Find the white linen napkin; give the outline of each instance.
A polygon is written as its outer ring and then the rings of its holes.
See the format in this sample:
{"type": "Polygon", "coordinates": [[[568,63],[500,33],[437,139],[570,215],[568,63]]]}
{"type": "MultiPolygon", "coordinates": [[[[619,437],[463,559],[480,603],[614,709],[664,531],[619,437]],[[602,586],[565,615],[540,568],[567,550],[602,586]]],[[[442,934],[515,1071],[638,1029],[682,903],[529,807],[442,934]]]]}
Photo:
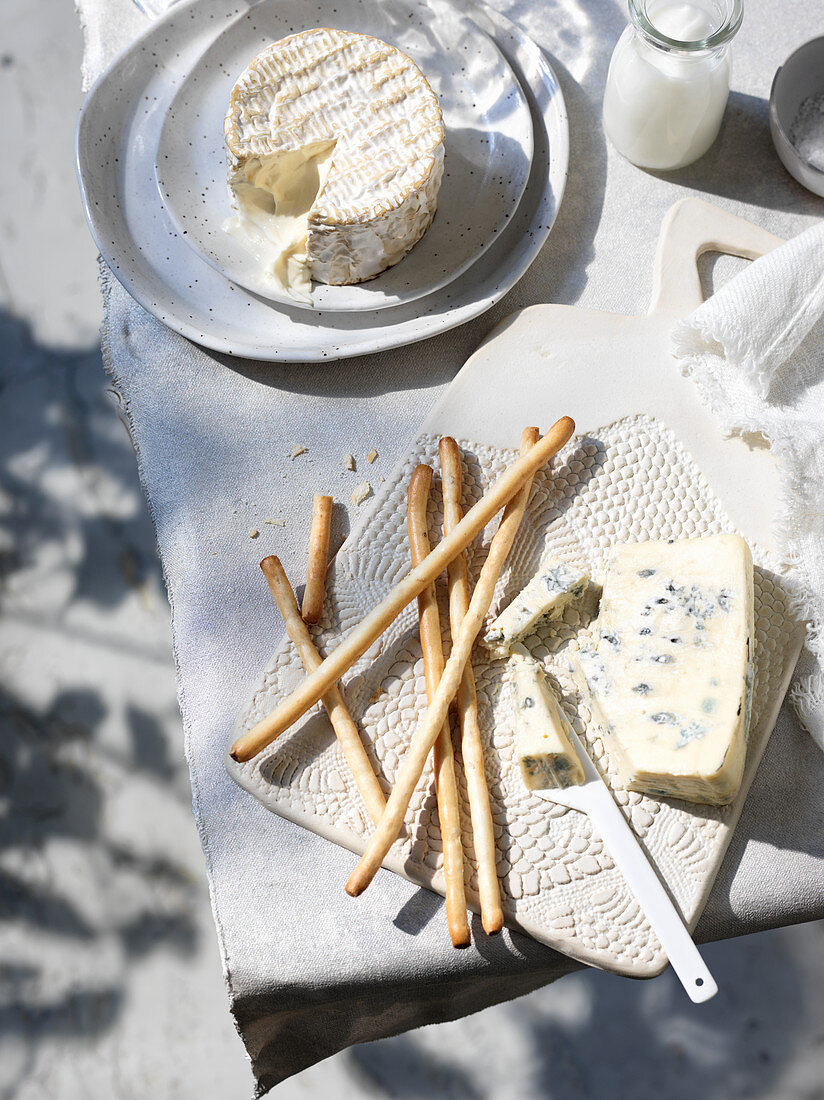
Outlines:
{"type": "Polygon", "coordinates": [[[824,750],[824,223],[819,223],[748,267],[672,330],[673,349],[686,374],[694,379],[705,402],[730,433],[762,432],[780,463],[781,498],[776,539],[790,566],[799,615],[808,622],[806,643],[789,695],[801,721],[824,750]]]}

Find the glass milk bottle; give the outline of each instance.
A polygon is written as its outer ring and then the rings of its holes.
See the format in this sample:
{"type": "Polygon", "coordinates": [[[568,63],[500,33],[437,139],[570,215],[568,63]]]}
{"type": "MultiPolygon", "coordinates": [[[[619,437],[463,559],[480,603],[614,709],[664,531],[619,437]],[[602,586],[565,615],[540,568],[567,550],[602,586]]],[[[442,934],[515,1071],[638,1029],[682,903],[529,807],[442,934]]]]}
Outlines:
{"type": "Polygon", "coordinates": [[[638,167],[656,170],[667,170],[687,166],[705,153],[718,134],[728,96],[731,61],[730,44],[742,21],[742,0],[628,0],[631,23],[617,43],[610,64],[603,105],[603,120],[607,135],[617,150],[638,167]]]}

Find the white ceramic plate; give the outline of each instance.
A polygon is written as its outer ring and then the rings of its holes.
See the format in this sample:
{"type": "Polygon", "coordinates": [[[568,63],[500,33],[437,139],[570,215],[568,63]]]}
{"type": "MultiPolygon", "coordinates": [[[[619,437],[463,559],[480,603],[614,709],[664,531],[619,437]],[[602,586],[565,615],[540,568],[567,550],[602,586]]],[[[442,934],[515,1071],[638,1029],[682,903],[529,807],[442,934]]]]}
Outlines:
{"type": "Polygon", "coordinates": [[[453,281],[488,249],[513,215],[527,185],[533,150],[532,126],[528,105],[511,69],[490,38],[458,10],[446,9],[435,21],[427,5],[391,0],[323,0],[312,5],[311,18],[316,24],[367,33],[396,45],[418,64],[440,98],[446,129],[444,178],[439,194],[437,215],[428,232],[405,259],[375,279],[355,286],[314,285],[311,305],[302,305],[261,277],[254,259],[238,239],[221,229],[231,212],[222,124],[234,84],[251,59],[272,42],[287,35],[296,24],[298,3],[301,21],[307,17],[302,0],[263,0],[253,9],[226,28],[196,62],[169,105],[157,151],[157,182],[173,223],[205,260],[232,281],[262,296],[298,308],[347,311],[380,309],[416,300],[453,281]]]}
{"type": "MultiPolygon", "coordinates": [[[[465,322],[487,310],[509,290],[535,259],[553,224],[565,185],[568,159],[568,132],[565,106],[555,75],[539,48],[512,23],[478,2],[463,6],[493,40],[514,71],[529,104],[534,134],[534,157],[526,190],[507,228],[477,262],[450,285],[409,304],[352,314],[302,310],[270,302],[228,281],[188,246],[169,216],[156,187],[155,153],[169,104],[201,54],[228,25],[256,4],[240,0],[227,10],[224,0],[181,0],[117,58],[91,89],[80,114],[77,139],[77,167],[87,217],[99,249],[116,277],[143,306],[173,330],[216,351],[255,359],[306,362],[355,356],[412,343],[465,322]]],[[[311,4],[305,3],[300,26],[313,24],[311,4]]],[[[445,4],[431,4],[434,20],[445,4]]]]}

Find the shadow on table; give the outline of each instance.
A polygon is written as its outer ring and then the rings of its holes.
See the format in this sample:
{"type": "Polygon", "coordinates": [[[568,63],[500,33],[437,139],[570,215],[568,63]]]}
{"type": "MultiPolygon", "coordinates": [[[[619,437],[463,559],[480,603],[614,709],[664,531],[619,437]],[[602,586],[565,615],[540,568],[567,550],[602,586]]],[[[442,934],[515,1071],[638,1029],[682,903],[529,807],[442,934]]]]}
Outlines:
{"type": "Polygon", "coordinates": [[[125,642],[123,629],[107,627],[129,598],[158,599],[162,584],[151,527],[138,486],[132,449],[109,404],[99,347],[77,352],[48,349],[34,342],[26,325],[0,312],[0,624],[4,669],[0,702],[0,1042],[15,1040],[0,1068],[0,1095],[12,1097],[38,1064],[38,1044],[49,1038],[93,1039],[114,1026],[124,1006],[129,968],[137,959],[164,948],[191,956],[198,942],[193,900],[197,887],[186,867],[139,835],[119,835],[111,829],[111,801],[121,795],[125,777],[170,789],[173,801],[189,802],[183,762],[169,760],[168,733],[154,714],[133,703],[118,712],[108,695],[108,676],[115,658],[169,659],[143,638],[125,642]]]}
{"type": "Polygon", "coordinates": [[[409,1100],[432,1095],[444,1100],[493,1100],[514,1096],[548,1100],[609,1097],[613,1100],[727,1100],[730,1096],[773,1097],[775,1083],[792,1062],[802,1008],[798,992],[802,980],[777,933],[708,946],[703,951],[718,981],[720,994],[703,1006],[691,1005],[671,971],[650,982],[636,982],[592,970],[575,973],[522,999],[434,1031],[426,1029],[350,1049],[346,1057],[371,1094],[409,1100]]]}
{"type": "Polygon", "coordinates": [[[788,174],[775,152],[769,129],[769,103],[767,99],[733,91],[730,96],[719,136],[708,152],[693,164],[671,173],[649,172],[658,178],[671,180],[686,188],[760,207],[791,213],[811,213],[811,194],[788,174]]]}
{"type": "MultiPolygon", "coordinates": [[[[0,1042],[12,1036],[27,1050],[29,1068],[35,1064],[37,1043],[50,1035],[90,1039],[114,1026],[123,1004],[129,961],[168,947],[189,956],[196,949],[197,929],[191,914],[194,887],[190,874],[173,860],[106,837],[105,809],[106,787],[98,773],[112,769],[105,752],[95,745],[97,731],[106,715],[105,704],[93,690],[63,690],[42,713],[0,688],[0,920],[5,930],[0,955],[0,1042]],[[122,952],[123,963],[113,968],[111,951],[122,952]],[[79,959],[88,959],[82,980],[77,977],[79,959]],[[101,967],[92,962],[98,954],[107,960],[101,967]]],[[[150,769],[156,778],[164,757],[146,753],[147,716],[132,719],[135,770],[150,769]]]]}
{"type": "MultiPolygon", "coordinates": [[[[27,325],[0,309],[0,391],[3,403],[0,436],[0,494],[12,504],[0,516],[0,583],[7,586],[15,574],[33,569],[39,557],[51,551],[56,559],[52,574],[62,574],[51,601],[57,613],[70,600],[88,600],[97,608],[113,608],[124,601],[132,590],[144,595],[148,585],[162,590],[162,577],[153,532],[137,481],[134,454],[126,434],[112,414],[110,397],[117,403],[117,394],[106,386],[99,346],[77,352],[48,348],[34,341],[27,325]]],[[[30,610],[34,618],[49,601],[46,597],[30,610]]]]}
{"type": "Polygon", "coordinates": [[[443,907],[443,900],[441,896],[426,888],[419,888],[398,911],[393,920],[393,924],[400,930],[412,936],[418,935],[430,922],[443,907]]]}

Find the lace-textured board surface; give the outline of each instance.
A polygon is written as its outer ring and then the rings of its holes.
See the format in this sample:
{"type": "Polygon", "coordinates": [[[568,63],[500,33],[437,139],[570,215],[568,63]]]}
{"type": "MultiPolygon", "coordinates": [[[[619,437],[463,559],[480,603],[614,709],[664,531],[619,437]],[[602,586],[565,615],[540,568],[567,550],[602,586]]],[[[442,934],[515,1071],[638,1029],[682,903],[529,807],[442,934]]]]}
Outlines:
{"type": "MultiPolygon", "coordinates": [[[[544,802],[525,790],[514,750],[513,714],[505,661],[490,660],[479,645],[473,655],[498,851],[498,867],[507,924],[581,960],[636,977],[653,976],[667,964],[660,945],[586,815],[544,802]]],[[[548,554],[587,568],[599,584],[610,547],[618,542],[701,536],[733,530],[706,480],[669,428],[641,415],[574,439],[536,479],[522,528],[496,590],[491,617],[520,590],[548,554]]],[[[742,791],[731,806],[719,808],[652,798],[620,788],[601,739],[587,731],[585,709],[579,714],[567,668],[569,652],[590,637],[596,597],[566,610],[562,620],[536,631],[526,642],[564,691],[563,705],[690,925],[694,925],[707,898],[786,688],[785,654],[797,629],[788,609],[789,598],[774,560],[752,545],[755,568],[755,686],[747,763],[742,791]]],[[[228,760],[231,775],[271,810],[361,853],[372,825],[320,704],[262,754],[244,765],[228,760]]],[[[329,574],[326,604],[315,638],[323,652],[363,618],[407,571],[406,492],[411,471],[421,461],[438,471],[437,438],[422,435],[337,556],[329,574]]],[[[343,685],[350,710],[361,727],[377,773],[387,793],[426,704],[423,666],[414,601],[348,674],[343,685]]],[[[431,771],[428,767],[407,812],[406,829],[384,864],[415,882],[443,893],[442,850],[431,771]]],[[[288,638],[273,656],[234,732],[234,737],[265,715],[305,674],[288,638]]],[[[517,455],[459,440],[464,454],[464,508],[468,508],[517,455]]],[[[477,879],[463,776],[459,774],[469,903],[477,908],[477,879]]],[[[471,579],[476,579],[495,528],[494,522],[467,551],[471,579]]],[[[442,531],[442,507],[436,479],[428,512],[433,543],[442,531]]],[[[442,601],[442,624],[449,620],[442,601]]]]}

